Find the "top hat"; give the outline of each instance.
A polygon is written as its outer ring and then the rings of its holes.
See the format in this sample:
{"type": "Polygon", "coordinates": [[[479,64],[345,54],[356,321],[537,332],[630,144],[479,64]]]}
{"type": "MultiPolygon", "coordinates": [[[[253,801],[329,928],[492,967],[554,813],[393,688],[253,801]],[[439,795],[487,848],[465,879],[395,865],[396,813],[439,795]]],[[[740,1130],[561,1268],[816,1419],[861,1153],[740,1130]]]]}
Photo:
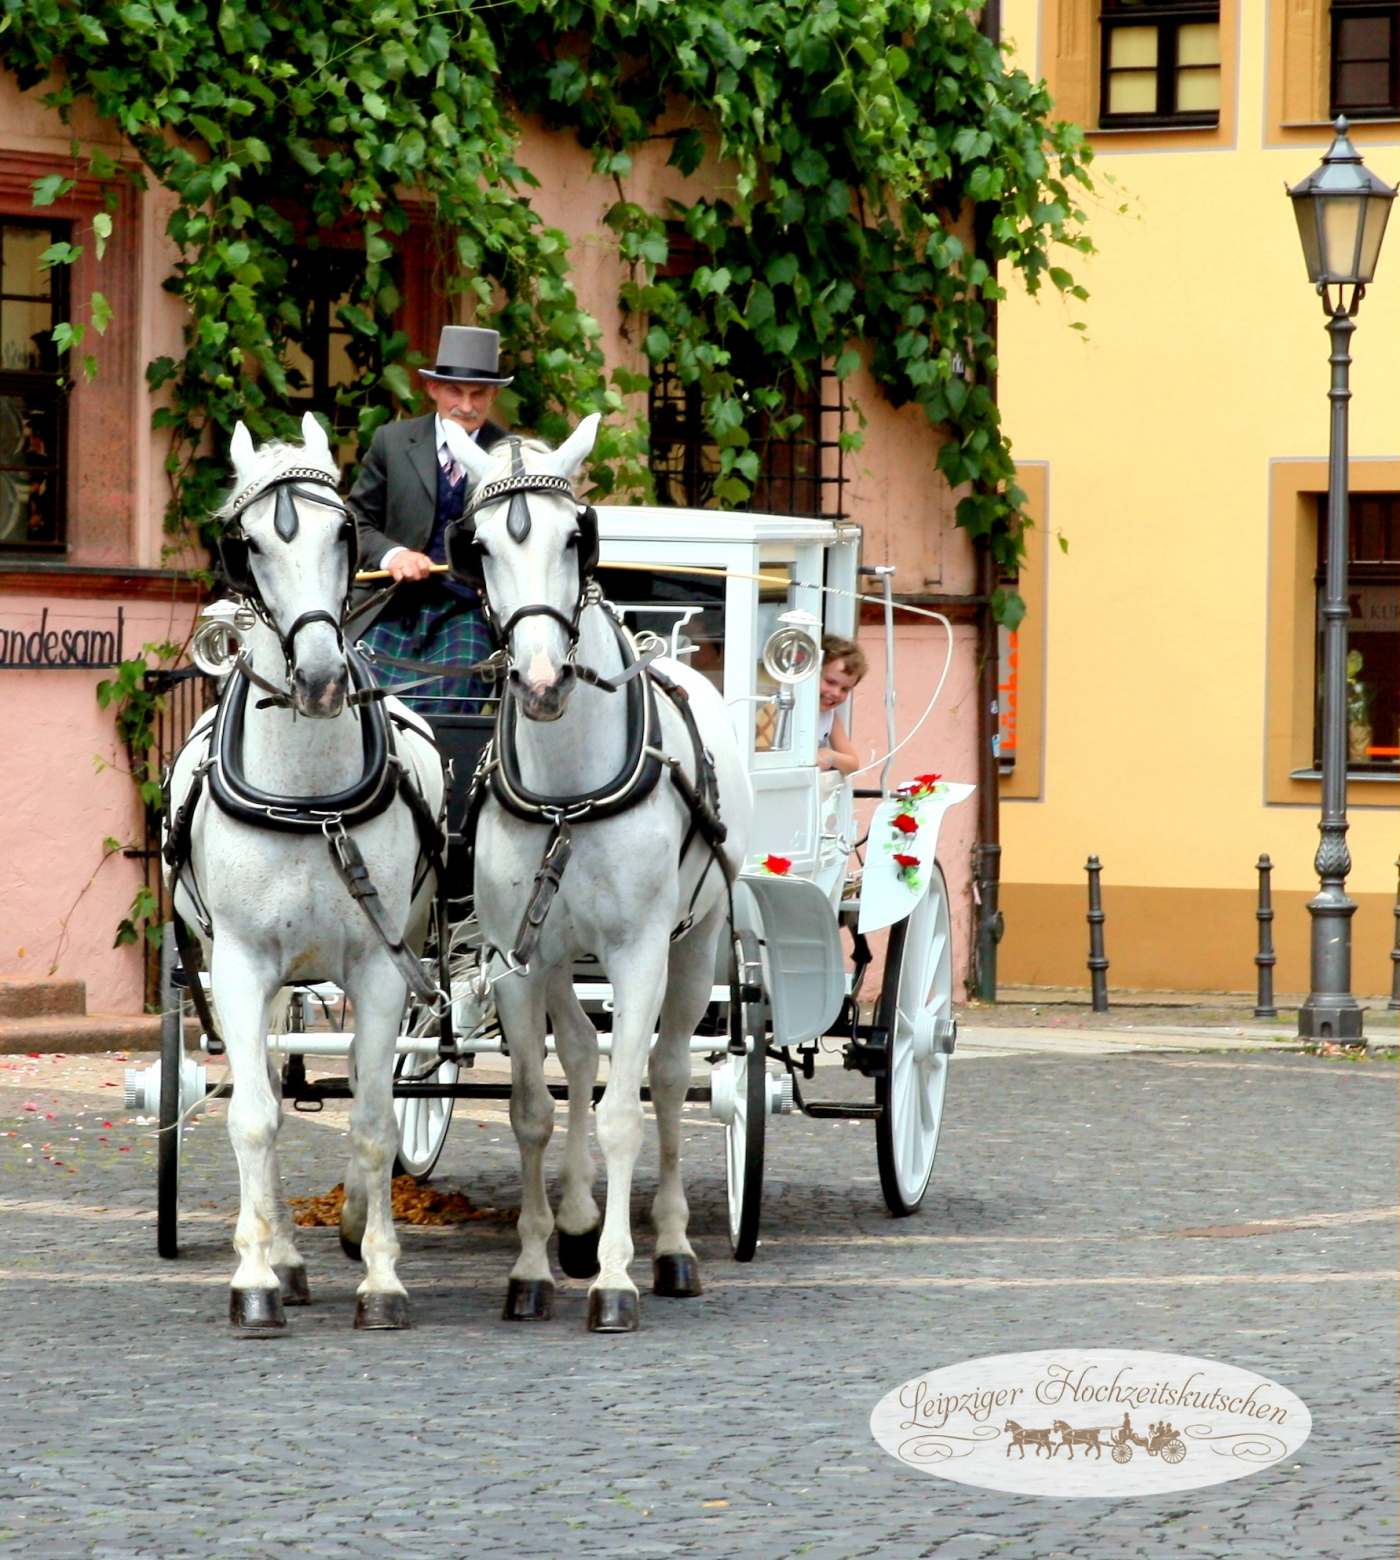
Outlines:
{"type": "Polygon", "coordinates": [[[502,377],[499,372],[499,333],[491,329],[470,326],[448,325],[441,330],[436,362],[433,367],[420,369],[422,378],[441,382],[474,383],[504,386],[511,383],[513,376],[502,377]]]}

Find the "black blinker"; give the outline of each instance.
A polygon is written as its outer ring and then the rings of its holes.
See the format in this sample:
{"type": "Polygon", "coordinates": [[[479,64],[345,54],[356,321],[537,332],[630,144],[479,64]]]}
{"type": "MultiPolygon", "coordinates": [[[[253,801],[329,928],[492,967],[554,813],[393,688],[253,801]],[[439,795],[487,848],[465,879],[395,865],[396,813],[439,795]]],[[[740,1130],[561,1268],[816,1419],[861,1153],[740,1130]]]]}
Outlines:
{"type": "Polygon", "coordinates": [[[276,534],[285,542],[289,543],[296,537],[299,527],[299,519],[293,494],[290,485],[280,485],[277,491],[274,524],[276,534]]]}

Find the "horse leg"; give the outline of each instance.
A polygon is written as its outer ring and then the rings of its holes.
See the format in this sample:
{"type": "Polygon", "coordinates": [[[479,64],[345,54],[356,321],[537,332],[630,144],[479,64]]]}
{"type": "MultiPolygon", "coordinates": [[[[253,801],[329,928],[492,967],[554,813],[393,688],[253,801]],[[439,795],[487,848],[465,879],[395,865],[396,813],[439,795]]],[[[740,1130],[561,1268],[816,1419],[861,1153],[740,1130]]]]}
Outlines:
{"type": "Polygon", "coordinates": [[[653,1293],[669,1297],[692,1297],[702,1293],[697,1260],[687,1237],[689,1211],[680,1168],[682,1110],[691,1074],[690,1040],[710,998],[714,982],[716,937],[727,909],[722,902],[671,951],[666,992],[660,1015],[658,1040],[650,1058],[649,1077],[659,1142],[660,1176],[652,1207],[656,1244],[653,1268],[653,1293]]]}
{"type": "Polygon", "coordinates": [[[495,987],[498,1013],[509,1046],[512,1075],[510,1117],[521,1159],[521,1204],[517,1227],[520,1241],[519,1256],[509,1275],[503,1320],[548,1320],[553,1308],[554,1287],[546,1246],[554,1227],[545,1181],[544,1154],[553,1131],[554,1101],[544,1077],[546,1009],[542,982],[526,977],[514,977],[495,987]]]}
{"type": "Polygon", "coordinates": [[[592,1191],[594,1168],[589,1141],[594,1087],[598,1068],[597,1032],[578,1001],[567,967],[552,972],[545,991],[548,1011],[556,1042],[556,1050],[568,1081],[568,1113],[560,1199],[556,1217],[559,1263],[566,1276],[591,1279],[598,1271],[597,1251],[602,1217],[592,1191]]]}
{"type": "Polygon", "coordinates": [[[600,1271],[589,1291],[588,1329],[600,1332],[636,1331],[639,1325],[638,1292],[627,1271],[634,1251],[630,1225],[631,1184],[642,1139],[643,1119],[640,1090],[664,985],[669,942],[663,933],[614,950],[603,961],[612,976],[615,1004],[609,1079],[596,1112],[598,1136],[607,1170],[606,1212],[599,1247],[600,1271]]]}
{"type": "Polygon", "coordinates": [[[210,963],[211,984],[234,1084],[228,1112],[228,1130],[239,1170],[240,1206],[233,1239],[239,1262],[231,1283],[229,1311],[231,1325],[245,1332],[262,1332],[285,1328],[279,1281],[271,1260],[281,1198],[274,1147],[280,1120],[280,1102],[270,1085],[267,1062],[266,1039],[273,990],[255,956],[226,935],[214,943],[210,963]]]}
{"type": "Polygon", "coordinates": [[[367,1274],[358,1287],[354,1327],[366,1329],[406,1328],[411,1325],[406,1291],[395,1271],[400,1252],[392,1216],[390,1183],[397,1136],[392,1104],[393,1055],[406,998],[406,984],[386,956],[376,955],[359,963],[345,983],[356,1015],[353,1048],[356,1081],[350,1128],[351,1156],[345,1179],[346,1194],[340,1222],[340,1238],[347,1255],[362,1256],[367,1274]]]}
{"type": "MultiPolygon", "coordinates": [[[[306,1305],[310,1303],[310,1293],[304,1260],[296,1244],[291,1216],[285,1199],[279,1196],[274,1201],[274,1225],[271,1244],[270,1260],[278,1282],[283,1305],[306,1305]]],[[[279,1122],[282,1114],[282,1098],[280,1068],[269,1053],[267,1063],[269,1086],[277,1103],[279,1122]]],[[[281,1187],[280,1163],[275,1141],[271,1148],[273,1185],[281,1187]]]]}

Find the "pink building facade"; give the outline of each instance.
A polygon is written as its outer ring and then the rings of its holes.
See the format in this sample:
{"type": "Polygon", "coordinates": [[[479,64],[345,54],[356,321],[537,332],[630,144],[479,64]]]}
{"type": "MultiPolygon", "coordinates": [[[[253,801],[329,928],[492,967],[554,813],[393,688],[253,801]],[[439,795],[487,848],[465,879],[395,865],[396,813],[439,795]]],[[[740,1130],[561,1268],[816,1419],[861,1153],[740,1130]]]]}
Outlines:
{"type": "MultiPolygon", "coordinates": [[[[165,548],[166,446],[150,422],[158,400],[146,387],[145,366],[155,357],[182,353],[180,302],[161,289],[175,258],[164,232],[168,209],[161,191],[123,191],[104,260],[89,243],[68,284],[75,300],[100,287],[115,311],[105,335],[88,339],[98,370],[62,396],[62,412],[6,421],[6,384],[20,402],[51,364],[39,339],[60,298],[46,296],[32,257],[55,233],[87,234],[103,191],[76,173],[70,130],[0,75],[0,236],[6,259],[0,307],[3,359],[0,385],[0,490],[0,783],[9,802],[0,821],[0,977],[83,979],[92,1012],[139,1012],[146,987],[143,952],[112,941],[147,871],[138,855],[146,823],[110,713],[98,707],[97,690],[112,660],[137,655],[146,644],[186,640],[198,594],[165,548]],[[78,178],[75,188],[53,206],[34,208],[33,182],[55,172],[78,178]],[[26,469],[14,446],[38,437],[43,449],[26,469]]],[[[938,707],[895,762],[896,778],[935,769],[951,779],[978,781],[978,632],[969,598],[977,587],[973,550],[952,522],[956,499],[935,467],[939,437],[915,408],[894,410],[860,371],[842,387],[851,427],[856,404],[867,421],[863,448],[845,454],[823,503],[864,527],[864,561],[891,564],[899,597],[940,605],[954,618],[953,659],[938,707]]],[[[542,182],[532,199],[542,219],[569,235],[579,299],[600,323],[607,361],[647,368],[617,301],[624,271],[603,216],[618,195],[615,183],[593,175],[587,154],[570,139],[530,126],[520,156],[542,182]]],[[[897,633],[898,731],[903,736],[920,716],[944,664],[946,636],[935,624],[904,619],[897,633]]],[[[972,802],[950,814],[940,852],[953,896],[958,996],[967,967],[972,911],[970,868],[978,812],[972,802]]],[[[417,348],[430,354],[449,305],[432,292],[426,245],[418,262],[411,244],[404,254],[404,327],[417,348]]],[[[861,635],[873,663],[852,733],[863,757],[884,752],[882,631],[869,620],[861,635]]],[[[628,179],[627,198],[650,202],[678,173],[641,157],[628,179]]],[[[79,124],[80,140],[119,159],[130,155],[108,126],[79,124]]]]}

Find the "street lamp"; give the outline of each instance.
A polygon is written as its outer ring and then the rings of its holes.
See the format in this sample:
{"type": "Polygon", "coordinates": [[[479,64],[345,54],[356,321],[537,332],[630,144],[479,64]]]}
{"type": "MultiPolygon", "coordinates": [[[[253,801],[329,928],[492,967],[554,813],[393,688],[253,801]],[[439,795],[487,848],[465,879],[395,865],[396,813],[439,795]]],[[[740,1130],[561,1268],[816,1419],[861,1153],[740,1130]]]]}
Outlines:
{"type": "Polygon", "coordinates": [[[1374,273],[1394,191],[1367,171],[1348,136],[1346,118],[1336,120],[1334,139],[1318,169],[1287,192],[1293,203],[1309,276],[1323,302],[1331,345],[1330,430],[1323,639],[1322,835],[1314,862],[1321,888],[1308,905],[1311,918],[1310,993],[1299,1012],[1298,1033],[1307,1040],[1355,1043],[1362,1039],[1363,1009],[1351,993],[1351,920],[1356,907],[1344,890],[1351,863],[1346,843],[1346,786],[1345,667],[1347,634],[1349,341],[1357,308],[1374,273]]]}

